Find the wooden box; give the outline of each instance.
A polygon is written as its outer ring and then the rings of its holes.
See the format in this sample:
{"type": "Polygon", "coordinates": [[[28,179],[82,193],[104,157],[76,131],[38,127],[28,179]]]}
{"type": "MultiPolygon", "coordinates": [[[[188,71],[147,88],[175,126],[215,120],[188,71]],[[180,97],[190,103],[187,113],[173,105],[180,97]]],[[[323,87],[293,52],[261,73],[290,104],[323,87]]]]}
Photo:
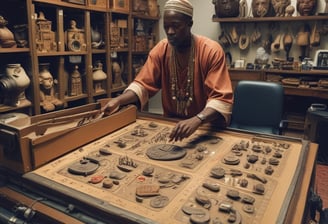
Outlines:
{"type": "Polygon", "coordinates": [[[128,107],[116,113],[106,117],[94,118],[93,116],[99,112],[100,107],[100,103],[94,103],[82,106],[30,117],[24,120],[18,120],[5,124],[0,123],[0,162],[1,166],[8,168],[16,172],[25,173],[41,166],[55,159],[96,139],[106,135],[136,120],[136,108],[133,106],[128,107]]]}

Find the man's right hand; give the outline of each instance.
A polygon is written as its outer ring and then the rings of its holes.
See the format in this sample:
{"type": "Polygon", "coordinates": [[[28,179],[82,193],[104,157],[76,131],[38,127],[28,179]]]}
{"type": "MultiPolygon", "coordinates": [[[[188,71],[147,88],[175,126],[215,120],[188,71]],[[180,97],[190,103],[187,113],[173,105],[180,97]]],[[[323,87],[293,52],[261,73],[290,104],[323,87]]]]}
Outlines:
{"type": "Polygon", "coordinates": [[[111,99],[101,108],[101,112],[104,113],[105,116],[108,116],[112,114],[118,110],[120,106],[120,102],[117,98],[113,98],[111,99]]]}

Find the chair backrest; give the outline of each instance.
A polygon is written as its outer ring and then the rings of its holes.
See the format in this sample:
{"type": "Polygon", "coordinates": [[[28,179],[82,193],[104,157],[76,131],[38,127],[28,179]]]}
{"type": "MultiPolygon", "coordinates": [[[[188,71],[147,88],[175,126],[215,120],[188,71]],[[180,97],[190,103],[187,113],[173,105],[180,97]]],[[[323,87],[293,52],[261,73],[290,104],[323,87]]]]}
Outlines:
{"type": "Polygon", "coordinates": [[[280,84],[271,82],[242,80],[243,81],[239,81],[234,91],[234,102],[231,120],[230,127],[240,129],[272,134],[279,134],[279,126],[282,120],[283,115],[284,93],[283,87],[280,84]]]}

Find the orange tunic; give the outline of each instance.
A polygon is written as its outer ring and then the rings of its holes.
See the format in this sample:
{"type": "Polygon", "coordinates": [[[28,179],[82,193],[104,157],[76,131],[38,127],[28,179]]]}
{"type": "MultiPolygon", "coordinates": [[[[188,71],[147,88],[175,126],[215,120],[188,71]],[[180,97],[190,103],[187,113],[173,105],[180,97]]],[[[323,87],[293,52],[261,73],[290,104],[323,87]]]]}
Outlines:
{"type": "MultiPolygon", "coordinates": [[[[193,35],[195,39],[194,90],[194,94],[192,103],[188,109],[188,114],[184,117],[178,116],[176,110],[176,101],[172,100],[170,70],[170,57],[171,47],[166,39],[159,42],[150,52],[146,62],[141,70],[136,77],[132,86],[137,87],[145,88],[146,91],[142,90],[137,94],[142,104],[155,94],[162,89],[162,103],[164,116],[186,118],[194,116],[201,111],[207,106],[211,107],[218,111],[228,120],[231,113],[233,98],[231,82],[226,64],[224,51],[218,43],[206,37],[193,35]]],[[[186,80],[182,77],[177,80],[186,80]]],[[[135,89],[132,87],[129,89],[135,89]]]]}

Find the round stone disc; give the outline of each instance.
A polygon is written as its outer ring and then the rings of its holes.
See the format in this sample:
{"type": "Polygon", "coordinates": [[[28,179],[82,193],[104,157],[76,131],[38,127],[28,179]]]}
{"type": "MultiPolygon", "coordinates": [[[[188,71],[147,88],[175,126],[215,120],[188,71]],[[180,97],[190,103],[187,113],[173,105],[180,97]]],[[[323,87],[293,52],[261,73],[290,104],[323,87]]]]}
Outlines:
{"type": "Polygon", "coordinates": [[[86,175],[84,176],[90,175],[96,172],[96,171],[99,167],[99,164],[94,163],[88,160],[83,159],[78,162],[74,163],[68,167],[68,171],[73,174],[80,175],[86,175]]]}
{"type": "Polygon", "coordinates": [[[186,154],[187,153],[185,149],[179,146],[174,145],[170,144],[161,144],[152,146],[147,150],[146,155],[150,158],[156,160],[162,160],[166,161],[171,160],[176,160],[184,157],[186,154]]]}

